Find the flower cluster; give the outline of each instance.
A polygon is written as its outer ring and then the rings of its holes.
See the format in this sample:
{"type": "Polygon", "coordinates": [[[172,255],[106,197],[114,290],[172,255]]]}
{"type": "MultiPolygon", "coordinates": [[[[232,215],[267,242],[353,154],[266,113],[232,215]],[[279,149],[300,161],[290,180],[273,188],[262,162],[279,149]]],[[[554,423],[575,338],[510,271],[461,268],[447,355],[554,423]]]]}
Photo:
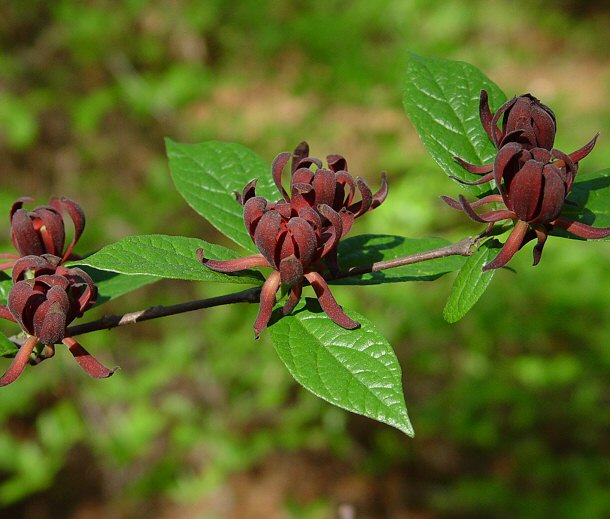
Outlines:
{"type": "Polygon", "coordinates": [[[7,306],[0,306],[0,317],[18,323],[28,338],[21,346],[9,368],[0,379],[0,387],[13,382],[22,372],[28,362],[38,363],[54,355],[55,344],[62,343],[66,345],[79,364],[93,377],[102,378],[110,376],[114,371],[104,367],[95,359],[72,337],[67,335],[67,326],[95,304],[97,293],[97,287],[89,275],[79,268],[69,268],[62,265],[71,256],[73,247],[83,232],[85,219],[82,209],[73,201],[66,198],[52,198],[49,206],[41,206],[29,212],[22,208],[23,203],[32,199],[22,198],[14,203],[10,211],[12,241],[20,255],[2,255],[13,260],[9,263],[2,264],[3,269],[12,268],[12,286],[9,292],[7,306]],[[65,208],[74,225],[75,233],[72,242],[65,248],[65,229],[62,213],[65,208]],[[35,359],[30,359],[36,348],[35,359]]]}
{"type": "Polygon", "coordinates": [[[30,198],[24,197],[14,201],[10,211],[11,239],[18,254],[0,254],[0,258],[6,258],[11,261],[0,263],[0,270],[12,268],[16,260],[23,256],[48,254],[60,257],[63,264],[71,255],[72,250],[82,234],[85,224],[85,217],[80,205],[68,198],[51,198],[48,205],[37,207],[31,211],[24,209],[22,204],[34,201],[30,198]],[[74,238],[65,250],[65,224],[63,216],[64,210],[69,214],[74,226],[74,238]]]}
{"type": "Polygon", "coordinates": [[[271,267],[275,270],[266,280],[261,290],[259,314],[254,324],[255,337],[259,336],[270,320],[277,291],[283,283],[291,292],[283,308],[284,316],[292,311],[300,299],[304,283],[308,282],[313,288],[323,309],[335,323],[347,329],[355,329],[359,324],[347,316],[336,302],[321,272],[325,264],[332,273],[338,272],[337,252],[339,240],[348,233],[355,219],[380,205],[387,196],[386,176],[382,174],[382,187],[374,195],[362,177],[354,179],[348,171],[347,161],[340,155],[327,156],[328,168],[324,168],[321,160],[309,156],[309,146],[302,142],[292,154],[288,152],[277,155],[272,166],[272,176],[282,198],[274,203],[256,194],[256,180],[247,184],[238,198],[244,209],[244,224],[260,253],[236,260],[221,261],[205,258],[203,249],[198,251],[199,258],[205,266],[215,271],[229,273],[255,267],[271,267]],[[292,157],[290,195],[282,185],[283,171],[292,157]],[[359,201],[354,200],[359,192],[359,201]]]}
{"type": "Polygon", "coordinates": [[[497,257],[482,268],[486,270],[504,266],[523,245],[536,237],[537,243],[534,249],[534,265],[538,264],[548,235],[556,225],[577,236],[588,239],[597,239],[610,236],[610,228],[597,228],[560,216],[578,170],[579,162],[591,152],[596,142],[597,136],[581,148],[569,154],[553,148],[556,130],[556,118],[552,111],[529,93],[509,100],[493,116],[489,107],[487,93],[482,90],[479,109],[481,122],[487,134],[498,150],[493,163],[482,165],[471,164],[458,157],[454,159],[470,172],[483,175],[479,180],[464,183],[472,185],[482,184],[493,180],[499,193],[489,195],[473,203],[468,202],[462,195],[457,201],[447,197],[442,197],[447,204],[454,208],[463,210],[473,220],[489,224],[488,231],[500,220],[516,220],[514,228],[497,257]],[[488,203],[503,203],[505,207],[478,214],[474,209],[488,203]]]}
{"type": "Polygon", "coordinates": [[[29,337],[20,349],[7,371],[0,379],[0,386],[6,385],[14,381],[22,372],[37,344],[44,345],[37,358],[38,362],[54,355],[54,344],[64,343],[80,365],[93,377],[102,378],[110,376],[114,370],[107,369],[96,360],[72,337],[66,335],[67,326],[76,318],[80,316],[96,302],[97,288],[88,274],[79,268],[66,268],[60,264],[61,258],[46,254],[41,256],[28,255],[20,259],[15,263],[12,273],[13,285],[9,293],[7,306],[0,306],[0,317],[16,322],[29,337]]]}

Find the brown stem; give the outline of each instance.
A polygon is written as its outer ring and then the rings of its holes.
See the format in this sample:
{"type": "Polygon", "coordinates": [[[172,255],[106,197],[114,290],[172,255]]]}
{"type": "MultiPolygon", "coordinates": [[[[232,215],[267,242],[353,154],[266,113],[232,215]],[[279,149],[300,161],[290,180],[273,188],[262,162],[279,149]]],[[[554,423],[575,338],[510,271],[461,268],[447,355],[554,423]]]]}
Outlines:
{"type": "Polygon", "coordinates": [[[390,260],[376,262],[371,265],[350,268],[337,274],[335,278],[343,278],[361,275],[416,263],[454,255],[470,256],[473,250],[476,246],[480,237],[468,237],[456,243],[432,250],[392,259],[390,260]]]}
{"type": "MultiPolygon", "coordinates": [[[[147,309],[119,315],[107,315],[97,320],[69,327],[66,331],[66,336],[70,337],[105,329],[110,329],[125,325],[206,308],[236,303],[252,303],[259,302],[261,287],[254,287],[240,292],[204,299],[196,300],[169,306],[155,306],[147,309]]],[[[454,255],[469,256],[481,237],[467,237],[456,243],[436,249],[389,260],[377,262],[366,266],[354,267],[339,273],[333,279],[350,277],[430,260],[454,255]]],[[[9,339],[16,344],[21,345],[24,341],[15,335],[9,339]]]]}

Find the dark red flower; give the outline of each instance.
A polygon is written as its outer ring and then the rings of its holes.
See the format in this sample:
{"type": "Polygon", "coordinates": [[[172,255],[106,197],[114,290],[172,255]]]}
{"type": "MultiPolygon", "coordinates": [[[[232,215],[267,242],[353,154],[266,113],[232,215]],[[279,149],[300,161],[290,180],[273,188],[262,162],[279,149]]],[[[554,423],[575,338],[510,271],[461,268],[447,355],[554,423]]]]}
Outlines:
{"type": "Polygon", "coordinates": [[[61,258],[46,254],[41,256],[26,255],[15,263],[12,274],[13,284],[8,296],[8,306],[0,306],[0,317],[16,322],[30,336],[20,349],[9,369],[0,379],[0,386],[6,385],[14,381],[22,372],[37,344],[41,343],[44,347],[42,360],[51,357],[54,353],[54,345],[63,342],[82,367],[91,375],[97,378],[104,378],[113,374],[114,370],[109,370],[96,361],[73,337],[66,337],[66,329],[71,322],[94,305],[97,294],[97,287],[88,274],[79,268],[67,268],[60,265],[61,258]]]}
{"type": "Polygon", "coordinates": [[[519,143],[513,142],[505,144],[498,153],[493,166],[493,178],[500,194],[487,196],[471,204],[461,195],[458,202],[448,197],[442,197],[451,207],[462,210],[475,221],[489,223],[489,231],[497,221],[508,219],[516,220],[515,226],[501,251],[492,262],[484,266],[484,270],[503,267],[523,245],[532,239],[537,238],[537,244],[534,248],[534,265],[538,264],[549,232],[556,226],[560,227],[577,236],[589,239],[597,239],[610,236],[610,227],[597,228],[560,216],[578,169],[577,161],[585,157],[593,147],[595,139],[589,145],[575,153],[568,155],[556,149],[528,148],[519,143]],[[473,210],[484,204],[504,202],[505,208],[478,214],[473,210]]]}
{"type": "Polygon", "coordinates": [[[259,314],[254,325],[256,338],[266,326],[271,316],[276,294],[282,284],[290,289],[290,297],[282,309],[285,315],[292,311],[300,299],[304,282],[308,282],[313,288],[323,309],[336,324],[348,329],[356,328],[359,324],[348,317],[338,305],[320,271],[324,267],[320,264],[323,259],[332,271],[338,270],[337,259],[337,249],[339,241],[350,229],[355,218],[380,205],[387,197],[387,182],[382,174],[382,187],[375,195],[361,178],[354,179],[348,172],[346,159],[338,155],[332,155],[327,158],[329,169],[324,169],[320,160],[309,156],[309,147],[304,141],[296,148],[294,153],[282,153],[275,158],[272,167],[272,176],[282,196],[281,200],[273,203],[260,196],[256,196],[256,181],[249,182],[237,198],[244,208],[244,221],[249,234],[261,253],[235,260],[221,261],[205,258],[203,249],[197,252],[202,263],[212,270],[228,273],[256,267],[271,267],[276,270],[266,280],[261,291],[259,314]],[[282,174],[286,165],[292,157],[290,196],[282,184],[282,174]],[[357,190],[360,194],[360,200],[354,201],[357,190]]]}
{"type": "Polygon", "coordinates": [[[10,262],[0,263],[0,270],[11,268],[19,257],[34,255],[50,254],[61,258],[62,263],[70,257],[74,246],[82,234],[85,224],[85,216],[80,206],[68,197],[52,198],[47,206],[40,206],[30,211],[23,208],[23,204],[34,200],[24,197],[15,201],[10,210],[11,238],[18,254],[1,254],[0,257],[13,259],[10,262]],[[65,223],[63,215],[65,209],[74,225],[74,238],[65,250],[65,223]]]}
{"type": "Polygon", "coordinates": [[[342,220],[338,213],[326,205],[319,206],[318,212],[306,204],[293,204],[283,201],[271,203],[264,198],[255,195],[254,184],[250,183],[246,187],[242,196],[244,202],[244,221],[252,239],[261,253],[235,260],[219,261],[205,258],[203,249],[198,250],[199,258],[205,266],[215,271],[229,273],[256,267],[271,267],[276,270],[266,279],[261,291],[259,314],[254,324],[255,336],[259,336],[261,331],[266,327],[271,316],[276,294],[282,283],[290,289],[290,296],[283,308],[284,316],[292,311],[300,299],[305,279],[312,285],[322,307],[335,323],[345,328],[352,329],[359,325],[344,313],[336,302],[324,278],[314,268],[316,263],[335,248],[342,234],[342,220]]]}

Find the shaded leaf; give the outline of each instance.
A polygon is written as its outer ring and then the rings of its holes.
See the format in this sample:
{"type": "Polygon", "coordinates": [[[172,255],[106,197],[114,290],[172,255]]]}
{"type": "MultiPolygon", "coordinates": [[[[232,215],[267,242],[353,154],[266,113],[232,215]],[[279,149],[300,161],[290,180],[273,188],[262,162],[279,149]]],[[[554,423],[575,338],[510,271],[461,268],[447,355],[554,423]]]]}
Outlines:
{"type": "Polygon", "coordinates": [[[4,334],[0,333],[0,356],[5,356],[14,357],[17,351],[18,351],[18,347],[5,336],[4,334]]]}
{"type": "Polygon", "coordinates": [[[308,299],[301,302],[291,315],[280,319],[269,328],[271,338],[278,354],[296,381],[317,396],[337,406],[388,424],[413,437],[414,432],[409,420],[403,394],[401,370],[394,352],[387,341],[366,318],[350,310],[347,314],[361,323],[361,328],[354,330],[346,330],[333,323],[320,308],[316,300],[308,299]]]}
{"type": "MultiPolygon", "coordinates": [[[[407,238],[399,236],[366,234],[344,239],[339,246],[339,253],[340,267],[344,270],[353,267],[370,265],[379,261],[383,261],[439,248],[452,243],[440,238],[407,238]]],[[[467,258],[460,256],[449,256],[368,274],[329,281],[333,284],[365,285],[392,282],[419,281],[430,281],[436,279],[445,274],[460,269],[467,258]]]]}
{"type": "MultiPolygon", "coordinates": [[[[610,169],[605,169],[592,174],[578,176],[567,199],[577,205],[572,205],[566,204],[562,212],[562,216],[576,220],[576,221],[597,227],[606,227],[610,226],[610,169]]],[[[566,232],[560,228],[555,228],[552,233],[558,235],[569,238],[582,240],[583,239],[566,232]]],[[[604,239],[610,241],[610,237],[604,239]]]]}
{"type": "MultiPolygon", "coordinates": [[[[468,172],[452,159],[457,156],[471,163],[478,164],[488,164],[495,158],[496,150],[482,127],[479,116],[479,102],[480,92],[483,88],[488,92],[491,107],[493,112],[507,100],[500,88],[474,66],[463,62],[427,57],[411,54],[406,73],[403,88],[403,105],[421,140],[439,166],[449,175],[468,181],[477,180],[478,176],[468,172]]],[[[462,186],[474,194],[479,195],[488,191],[489,186],[462,186]]]]}
{"type": "Polygon", "coordinates": [[[8,279],[4,279],[0,280],[0,305],[4,305],[5,306],[7,304],[8,294],[13,284],[11,279],[10,278],[8,279]]]}
{"type": "Polygon", "coordinates": [[[162,235],[142,235],[124,238],[113,244],[107,246],[83,260],[79,260],[79,264],[88,265],[97,269],[133,275],[144,275],[165,278],[202,281],[213,281],[243,284],[258,284],[265,279],[259,272],[251,270],[244,271],[234,275],[218,273],[210,270],[199,262],[196,252],[198,248],[203,248],[207,257],[221,260],[234,259],[241,256],[230,249],[194,238],[162,235]]]}
{"type": "Polygon", "coordinates": [[[257,250],[245,228],[243,220],[243,208],[235,199],[235,192],[241,192],[245,185],[253,179],[258,179],[256,194],[274,201],[280,197],[271,177],[270,165],[251,150],[238,144],[215,141],[210,141],[197,144],[181,144],[166,138],[166,145],[170,170],[176,188],[191,207],[224,234],[248,250],[257,250]]]}
{"type": "Polygon", "coordinates": [[[468,258],[459,272],[455,280],[449,297],[443,311],[443,315],[446,321],[450,323],[457,322],[470,310],[483,294],[497,270],[494,269],[483,272],[482,267],[494,259],[498,252],[498,248],[492,248],[492,245],[498,244],[496,240],[489,240],[483,244],[468,258]]]}

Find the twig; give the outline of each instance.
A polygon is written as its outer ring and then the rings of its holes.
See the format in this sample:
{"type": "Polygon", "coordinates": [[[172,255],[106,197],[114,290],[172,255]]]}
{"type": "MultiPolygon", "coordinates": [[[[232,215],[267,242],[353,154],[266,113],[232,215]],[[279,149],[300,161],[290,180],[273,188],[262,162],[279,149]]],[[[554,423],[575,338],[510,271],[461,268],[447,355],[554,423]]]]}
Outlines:
{"type": "Polygon", "coordinates": [[[468,237],[456,243],[432,250],[392,259],[391,260],[381,261],[369,265],[351,268],[339,273],[335,278],[342,278],[351,277],[398,267],[449,256],[457,255],[464,256],[470,256],[480,237],[468,237]]]}
{"type": "MultiPolygon", "coordinates": [[[[210,298],[191,301],[168,306],[155,306],[147,309],[119,315],[107,315],[97,320],[69,327],[66,331],[66,336],[70,337],[105,329],[110,329],[121,326],[201,309],[237,303],[254,303],[259,301],[261,287],[255,287],[234,293],[210,298]]],[[[336,275],[333,279],[351,277],[430,260],[455,255],[470,256],[480,237],[468,237],[456,243],[432,250],[358,267],[353,267],[336,275]]],[[[8,339],[19,346],[23,344],[24,338],[13,336],[8,339]]]]}

